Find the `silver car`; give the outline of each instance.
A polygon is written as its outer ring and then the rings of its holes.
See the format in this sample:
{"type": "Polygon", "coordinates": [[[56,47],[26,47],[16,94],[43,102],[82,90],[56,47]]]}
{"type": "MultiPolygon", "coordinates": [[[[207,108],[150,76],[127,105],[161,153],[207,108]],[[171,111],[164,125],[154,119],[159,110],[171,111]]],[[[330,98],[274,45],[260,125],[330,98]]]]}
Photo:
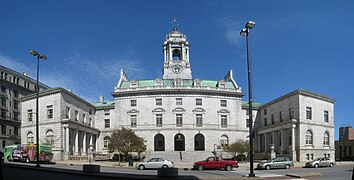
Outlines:
{"type": "Polygon", "coordinates": [[[173,168],[174,166],[173,162],[163,158],[152,158],[147,161],[148,162],[143,162],[137,163],[135,167],[140,170],[149,169],[166,168],[173,168]]]}
{"type": "Polygon", "coordinates": [[[290,158],[286,157],[277,157],[275,158],[274,158],[265,162],[263,162],[257,165],[257,169],[264,169],[268,170],[276,168],[283,168],[288,169],[292,166],[294,166],[293,162],[288,159],[290,158]]]}
{"type": "Polygon", "coordinates": [[[336,164],[335,161],[334,162],[331,158],[325,157],[319,157],[321,158],[317,158],[312,161],[306,163],[305,166],[306,167],[316,167],[314,168],[323,167],[331,167],[335,165],[336,164]]]}

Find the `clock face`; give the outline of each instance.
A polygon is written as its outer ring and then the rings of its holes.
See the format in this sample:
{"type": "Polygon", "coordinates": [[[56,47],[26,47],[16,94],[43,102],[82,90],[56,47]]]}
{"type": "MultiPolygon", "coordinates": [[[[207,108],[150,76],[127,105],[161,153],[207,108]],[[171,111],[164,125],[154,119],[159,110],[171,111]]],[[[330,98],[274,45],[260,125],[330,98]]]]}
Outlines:
{"type": "Polygon", "coordinates": [[[182,67],[178,65],[174,65],[176,66],[173,66],[172,71],[177,74],[181,73],[182,71],[182,67]]]}
{"type": "Polygon", "coordinates": [[[173,38],[173,42],[180,42],[181,40],[181,38],[173,38]]]}

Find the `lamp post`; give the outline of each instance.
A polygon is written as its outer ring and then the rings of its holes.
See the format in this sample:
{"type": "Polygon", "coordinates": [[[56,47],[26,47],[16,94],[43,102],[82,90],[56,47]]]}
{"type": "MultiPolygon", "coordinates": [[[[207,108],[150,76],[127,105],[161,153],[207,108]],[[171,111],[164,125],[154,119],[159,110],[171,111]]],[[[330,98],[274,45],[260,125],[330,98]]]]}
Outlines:
{"type": "Polygon", "coordinates": [[[37,163],[36,167],[40,167],[39,162],[40,160],[39,155],[40,157],[39,146],[39,60],[46,60],[47,58],[45,55],[41,54],[34,50],[30,50],[29,53],[34,56],[37,56],[37,60],[36,77],[36,159],[37,163]]]}
{"type": "Polygon", "coordinates": [[[251,69],[250,54],[249,35],[249,30],[253,28],[255,26],[255,22],[251,21],[248,21],[245,26],[245,27],[240,33],[241,36],[246,36],[247,53],[247,57],[248,77],[248,86],[249,106],[249,110],[248,108],[249,114],[249,143],[250,149],[249,147],[250,166],[250,172],[249,177],[255,177],[253,163],[253,138],[252,134],[253,128],[253,122],[252,103],[252,93],[251,74],[251,69]]]}

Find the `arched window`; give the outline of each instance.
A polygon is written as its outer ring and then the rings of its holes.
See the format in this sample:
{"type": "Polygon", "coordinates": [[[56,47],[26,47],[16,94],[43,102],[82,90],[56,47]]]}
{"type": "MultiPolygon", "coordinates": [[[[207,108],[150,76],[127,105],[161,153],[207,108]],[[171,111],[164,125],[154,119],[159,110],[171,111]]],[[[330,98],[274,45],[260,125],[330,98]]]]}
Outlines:
{"type": "Polygon", "coordinates": [[[313,145],[313,136],[311,131],[309,130],[307,130],[306,133],[306,138],[305,136],[306,140],[305,144],[308,145],[313,145]]]}
{"type": "Polygon", "coordinates": [[[29,132],[27,135],[27,143],[29,144],[33,144],[34,142],[34,136],[32,132],[29,132]]]}
{"type": "Polygon", "coordinates": [[[327,132],[325,132],[323,136],[323,145],[325,146],[329,146],[329,133],[327,132]]]}
{"type": "Polygon", "coordinates": [[[111,138],[109,136],[105,136],[107,137],[104,137],[103,142],[103,147],[104,149],[108,149],[110,142],[111,138]]]}
{"type": "Polygon", "coordinates": [[[172,53],[173,59],[174,60],[181,60],[181,51],[178,49],[173,49],[172,53]]]}
{"type": "Polygon", "coordinates": [[[196,134],[194,138],[195,144],[194,143],[195,151],[205,151],[205,140],[204,135],[201,134],[201,133],[197,133],[199,134],[196,134]]]}
{"type": "Polygon", "coordinates": [[[220,139],[220,143],[221,147],[227,147],[229,143],[228,137],[226,135],[222,135],[220,139]]]}
{"type": "Polygon", "coordinates": [[[185,138],[183,134],[179,133],[175,135],[174,140],[174,147],[175,151],[185,151],[185,138]]]}
{"type": "Polygon", "coordinates": [[[165,151],[165,139],[163,135],[161,134],[156,134],[154,138],[154,150],[157,151],[165,151]]]}
{"type": "Polygon", "coordinates": [[[54,145],[54,132],[52,130],[48,130],[46,133],[46,140],[48,144],[53,145],[54,145]]]}

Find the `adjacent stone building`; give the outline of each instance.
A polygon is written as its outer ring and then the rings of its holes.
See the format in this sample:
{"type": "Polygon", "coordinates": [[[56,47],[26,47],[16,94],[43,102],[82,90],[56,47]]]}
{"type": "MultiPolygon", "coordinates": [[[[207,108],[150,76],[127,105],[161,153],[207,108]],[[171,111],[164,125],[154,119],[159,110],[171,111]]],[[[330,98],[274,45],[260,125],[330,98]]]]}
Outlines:
{"type": "Polygon", "coordinates": [[[335,141],[336,157],[337,160],[354,160],[354,128],[350,127],[352,126],[349,126],[345,127],[340,127],[339,130],[339,140],[337,141],[335,141]]]}
{"type": "MultiPolygon", "coordinates": [[[[0,123],[1,127],[0,140],[1,144],[0,147],[0,151],[4,153],[4,148],[5,146],[20,142],[20,129],[22,117],[21,108],[21,103],[20,98],[29,94],[36,93],[36,80],[29,77],[24,73],[22,74],[0,65],[0,123]]],[[[41,91],[49,88],[48,86],[42,83],[39,83],[39,90],[41,91]]]]}

